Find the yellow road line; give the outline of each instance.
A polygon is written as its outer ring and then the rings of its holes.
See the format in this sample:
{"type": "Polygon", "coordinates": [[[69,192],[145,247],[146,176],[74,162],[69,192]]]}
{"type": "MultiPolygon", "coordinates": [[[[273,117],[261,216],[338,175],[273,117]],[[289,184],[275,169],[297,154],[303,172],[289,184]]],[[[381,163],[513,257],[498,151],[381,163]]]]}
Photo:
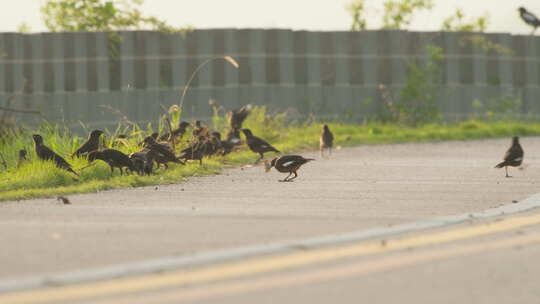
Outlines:
{"type": "Polygon", "coordinates": [[[253,279],[251,278],[233,282],[224,282],[208,286],[202,286],[180,290],[169,290],[141,295],[132,295],[122,298],[114,298],[91,302],[95,304],[137,304],[158,303],[162,304],[195,301],[201,301],[278,288],[290,288],[298,286],[371,274],[386,271],[417,264],[476,254],[486,251],[490,251],[518,246],[525,246],[540,243],[540,233],[532,235],[519,236],[482,244],[464,244],[450,248],[436,248],[423,251],[407,252],[397,255],[386,256],[355,263],[351,263],[297,273],[286,273],[276,274],[272,276],[253,279]]]}
{"type": "Polygon", "coordinates": [[[324,248],[278,256],[257,258],[191,270],[181,270],[160,274],[152,274],[107,281],[94,282],[49,288],[8,293],[0,296],[0,304],[16,304],[57,303],[61,301],[70,301],[137,292],[141,292],[170,287],[176,287],[186,284],[204,283],[294,268],[346,258],[388,252],[405,249],[447,243],[520,228],[540,223],[540,214],[527,216],[510,218],[500,221],[444,231],[411,236],[406,238],[387,241],[384,245],[377,241],[373,241],[328,248],[324,248]]]}

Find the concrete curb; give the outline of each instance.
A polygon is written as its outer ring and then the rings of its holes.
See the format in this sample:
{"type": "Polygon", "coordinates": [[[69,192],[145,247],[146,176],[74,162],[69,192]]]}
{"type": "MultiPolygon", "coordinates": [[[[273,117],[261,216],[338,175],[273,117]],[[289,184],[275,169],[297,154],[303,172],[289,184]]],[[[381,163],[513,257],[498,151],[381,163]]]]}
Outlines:
{"type": "Polygon", "coordinates": [[[540,208],[540,192],[518,203],[489,209],[484,211],[453,216],[437,217],[389,227],[378,227],[366,230],[348,233],[309,238],[291,241],[241,247],[200,253],[187,256],[169,257],[158,259],[71,272],[44,275],[26,279],[12,280],[0,280],[0,292],[6,292],[65,285],[94,281],[107,280],[131,276],[148,274],[185,268],[229,262],[243,259],[266,255],[290,253],[296,251],[349,243],[436,228],[455,225],[474,219],[482,219],[525,212],[540,208]]]}

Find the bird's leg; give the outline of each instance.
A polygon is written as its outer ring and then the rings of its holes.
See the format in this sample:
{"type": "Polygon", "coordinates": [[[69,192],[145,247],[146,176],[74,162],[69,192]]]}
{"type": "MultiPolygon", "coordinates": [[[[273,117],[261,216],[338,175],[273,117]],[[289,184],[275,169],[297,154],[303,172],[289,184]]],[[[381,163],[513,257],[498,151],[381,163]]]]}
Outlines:
{"type": "Polygon", "coordinates": [[[264,157],[264,153],[259,153],[260,155],[259,160],[258,158],[257,163],[261,161],[264,157]]]}
{"type": "Polygon", "coordinates": [[[291,172],[294,174],[294,177],[293,177],[287,180],[289,181],[289,182],[296,178],[298,175],[296,171],[291,172]]]}
{"type": "Polygon", "coordinates": [[[111,176],[113,176],[114,169],[111,165],[110,170],[111,168],[111,176]]]}
{"type": "Polygon", "coordinates": [[[282,180],[279,181],[283,182],[287,182],[289,177],[291,176],[292,172],[290,172],[289,175],[282,180]]]}
{"type": "Polygon", "coordinates": [[[506,167],[505,165],[506,176],[507,178],[512,177],[508,175],[507,165],[506,167]]]}
{"type": "Polygon", "coordinates": [[[122,176],[123,174],[123,170],[121,166],[119,169],[121,173],[122,176]]]}

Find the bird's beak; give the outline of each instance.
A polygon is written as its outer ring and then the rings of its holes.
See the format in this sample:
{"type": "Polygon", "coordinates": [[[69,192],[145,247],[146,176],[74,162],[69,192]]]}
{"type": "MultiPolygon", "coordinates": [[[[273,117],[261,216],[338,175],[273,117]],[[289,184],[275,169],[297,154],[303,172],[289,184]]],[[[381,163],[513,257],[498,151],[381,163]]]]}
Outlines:
{"type": "Polygon", "coordinates": [[[266,171],[267,173],[271,170],[272,166],[270,164],[266,159],[264,162],[265,169],[265,173],[266,171]]]}

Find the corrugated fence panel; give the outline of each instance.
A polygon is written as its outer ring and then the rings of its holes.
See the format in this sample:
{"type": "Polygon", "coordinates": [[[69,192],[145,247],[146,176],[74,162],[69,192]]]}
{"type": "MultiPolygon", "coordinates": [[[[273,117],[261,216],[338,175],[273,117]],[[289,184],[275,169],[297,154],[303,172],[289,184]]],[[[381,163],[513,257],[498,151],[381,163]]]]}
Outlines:
{"type": "MultiPolygon", "coordinates": [[[[179,103],[182,90],[194,75],[184,102],[184,114],[188,117],[209,117],[212,113],[210,98],[229,110],[247,103],[269,105],[271,109],[289,110],[298,115],[316,114],[320,116],[359,120],[381,112],[384,102],[399,101],[399,93],[407,78],[409,64],[426,62],[426,45],[441,46],[444,52],[440,108],[449,117],[463,117],[479,111],[473,105],[473,100],[486,101],[508,97],[522,98],[522,112],[540,115],[539,91],[540,87],[540,37],[497,34],[436,32],[413,32],[390,30],[351,32],[315,32],[274,29],[219,29],[170,34],[145,31],[110,33],[50,33],[28,34],[0,33],[0,105],[13,95],[13,106],[40,109],[47,120],[73,123],[114,123],[125,117],[134,121],[155,121],[170,105],[179,103]],[[223,56],[231,56],[241,65],[237,70],[223,56]],[[382,100],[382,92],[391,92],[390,100],[382,100]]],[[[40,117],[18,113],[17,119],[27,122],[39,121],[40,117]]]]}

